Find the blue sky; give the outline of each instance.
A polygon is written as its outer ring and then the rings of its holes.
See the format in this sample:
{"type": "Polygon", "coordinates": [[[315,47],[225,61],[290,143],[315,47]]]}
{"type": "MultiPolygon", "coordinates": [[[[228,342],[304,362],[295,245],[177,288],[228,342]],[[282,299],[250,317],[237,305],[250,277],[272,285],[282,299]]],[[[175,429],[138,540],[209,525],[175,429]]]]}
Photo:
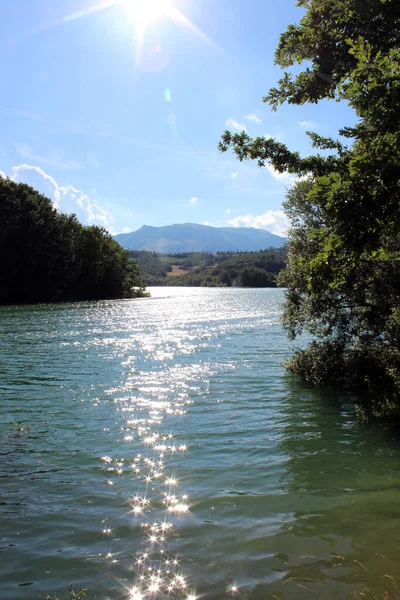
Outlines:
{"type": "Polygon", "coordinates": [[[302,10],[294,6],[295,0],[17,0],[1,0],[0,45],[3,75],[0,79],[0,173],[31,184],[50,197],[61,211],[76,213],[82,222],[102,224],[112,233],[136,230],[144,224],[157,226],[185,222],[260,227],[283,234],[288,223],[280,208],[291,178],[248,162],[240,164],[232,154],[219,154],[217,147],[221,133],[227,128],[236,131],[245,127],[250,135],[272,135],[302,153],[310,151],[306,129],[335,135],[339,127],[355,122],[350,108],[334,102],[300,107],[283,106],[275,114],[261,100],[282,74],[272,61],[280,33],[302,17],[302,10]]]}

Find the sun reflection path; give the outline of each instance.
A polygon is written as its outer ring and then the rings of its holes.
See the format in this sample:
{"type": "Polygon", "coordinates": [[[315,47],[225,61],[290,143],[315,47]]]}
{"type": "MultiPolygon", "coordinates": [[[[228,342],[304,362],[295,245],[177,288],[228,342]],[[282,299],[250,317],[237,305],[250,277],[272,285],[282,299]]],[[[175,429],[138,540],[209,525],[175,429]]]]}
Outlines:
{"type": "MultiPolygon", "coordinates": [[[[162,330],[136,331],[123,340],[117,340],[126,377],[119,387],[107,390],[118,415],[119,441],[124,447],[124,459],[106,455],[101,457],[105,485],[116,484],[108,490],[115,490],[121,477],[129,485],[126,496],[127,510],[124,516],[135,528],[135,536],[129,539],[129,548],[134,544],[133,554],[122,551],[124,557],[129,556],[128,585],[121,581],[122,595],[128,600],[196,600],[200,597],[196,590],[194,576],[185,568],[184,557],[176,554],[179,543],[176,539],[179,526],[190,518],[192,502],[185,490],[176,466],[190,449],[180,435],[171,431],[169,423],[180,421],[192,403],[191,395],[201,393],[208,394],[211,376],[230,367],[225,363],[194,361],[188,358],[198,350],[207,347],[218,330],[200,328],[198,333],[194,325],[190,330],[164,326],[162,330]]],[[[117,542],[118,529],[105,519],[102,524],[102,537],[105,543],[117,542]]],[[[119,561],[120,557],[109,546],[102,556],[110,562],[119,561]]],[[[234,587],[228,593],[228,597],[234,596],[234,587]]]]}
{"type": "MultiPolygon", "coordinates": [[[[131,600],[157,599],[161,598],[197,600],[193,582],[184,572],[179,558],[168,548],[168,539],[180,518],[190,513],[190,501],[188,495],[182,491],[179,479],[170,462],[187,451],[187,445],[169,431],[163,431],[165,418],[172,414],[179,417],[185,415],[187,407],[191,403],[188,393],[188,385],[177,376],[173,368],[164,379],[161,371],[141,372],[131,370],[125,390],[129,390],[134,379],[138,396],[125,396],[117,401],[117,410],[123,418],[122,435],[123,443],[128,445],[128,456],[124,459],[114,459],[108,455],[101,457],[106,485],[113,485],[116,476],[129,473],[137,491],[129,498],[128,514],[140,532],[139,537],[140,550],[133,557],[134,579],[131,588],[125,588],[126,597],[131,600]],[[134,451],[129,458],[129,447],[134,451]]],[[[104,520],[102,532],[103,536],[112,537],[113,531],[104,520]]],[[[109,552],[103,556],[115,560],[113,554],[109,552]]]]}
{"type": "MultiPolygon", "coordinates": [[[[188,598],[195,595],[184,593],[190,591],[187,579],[183,574],[178,559],[169,555],[166,549],[167,539],[175,525],[170,519],[171,514],[188,513],[189,507],[187,494],[178,493],[179,484],[175,476],[167,472],[168,458],[178,452],[186,452],[186,444],[177,445],[172,434],[162,434],[151,431],[143,424],[143,419],[133,420],[129,419],[130,426],[136,433],[147,452],[135,456],[131,465],[132,474],[144,488],[143,495],[135,494],[130,501],[131,511],[134,516],[142,518],[141,526],[145,550],[138,553],[135,558],[136,575],[133,588],[129,592],[132,599],[159,597],[166,593],[169,597],[181,597],[183,593],[188,598]],[[148,496],[150,483],[152,498],[148,496]],[[156,520],[152,519],[156,514],[156,520]]],[[[166,402],[156,410],[153,403],[149,400],[148,413],[152,417],[145,421],[160,424],[161,414],[171,408],[166,402]]],[[[175,407],[178,415],[186,402],[182,401],[175,407]]],[[[143,407],[143,402],[139,404],[143,407]]]]}

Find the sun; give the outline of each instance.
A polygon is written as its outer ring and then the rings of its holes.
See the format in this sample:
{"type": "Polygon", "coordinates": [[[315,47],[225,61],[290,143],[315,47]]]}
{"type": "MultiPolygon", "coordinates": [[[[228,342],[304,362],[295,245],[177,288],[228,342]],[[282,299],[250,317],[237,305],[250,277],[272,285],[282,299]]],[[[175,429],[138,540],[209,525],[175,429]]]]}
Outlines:
{"type": "Polygon", "coordinates": [[[182,28],[186,28],[189,32],[201,39],[219,52],[223,52],[221,48],[183,14],[175,5],[175,0],[98,0],[98,4],[93,4],[86,9],[65,15],[60,21],[48,27],[52,27],[89,16],[103,10],[110,9],[114,7],[118,9],[120,17],[133,23],[135,35],[138,41],[138,56],[140,59],[140,51],[144,41],[146,31],[165,18],[182,28]]]}
{"type": "MultiPolygon", "coordinates": [[[[155,25],[165,17],[172,19],[176,19],[176,13],[180,16],[179,11],[173,6],[173,0],[122,0],[122,5],[127,16],[132,22],[134,27],[135,35],[137,42],[137,49],[136,62],[137,66],[141,66],[142,60],[142,52],[144,45],[145,36],[148,29],[155,25]]],[[[157,55],[161,55],[161,48],[158,44],[154,50],[157,55]]],[[[150,68],[153,70],[154,66],[150,68]]]]}
{"type": "Polygon", "coordinates": [[[173,7],[171,0],[125,0],[124,7],[130,17],[143,24],[146,24],[151,21],[156,20],[162,16],[170,14],[173,7]]]}

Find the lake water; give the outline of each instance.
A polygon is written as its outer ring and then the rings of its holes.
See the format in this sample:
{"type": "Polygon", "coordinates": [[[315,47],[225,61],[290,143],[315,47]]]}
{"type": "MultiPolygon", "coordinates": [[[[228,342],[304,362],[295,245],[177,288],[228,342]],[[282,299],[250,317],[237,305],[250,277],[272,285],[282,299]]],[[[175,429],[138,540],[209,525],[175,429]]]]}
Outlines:
{"type": "Polygon", "coordinates": [[[279,324],[282,290],[153,288],[151,298],[141,300],[0,308],[0,385],[1,389],[0,456],[0,597],[4,600],[38,599],[55,592],[65,597],[68,583],[88,587],[88,600],[183,598],[273,599],[346,598],[364,585],[383,593],[393,582],[384,575],[397,576],[400,556],[400,444],[386,431],[358,424],[350,402],[331,391],[315,391],[284,373],[281,363],[291,350],[279,324]]]}

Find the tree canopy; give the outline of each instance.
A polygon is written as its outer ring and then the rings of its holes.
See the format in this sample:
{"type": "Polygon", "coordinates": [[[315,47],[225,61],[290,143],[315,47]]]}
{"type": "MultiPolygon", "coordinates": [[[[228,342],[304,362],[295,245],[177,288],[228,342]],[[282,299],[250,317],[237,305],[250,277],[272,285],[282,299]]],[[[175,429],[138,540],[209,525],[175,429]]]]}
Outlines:
{"type": "Polygon", "coordinates": [[[308,132],[314,147],[322,152],[304,157],[273,139],[251,138],[245,133],[224,133],[219,146],[222,151],[232,148],[240,160],[251,159],[263,167],[268,161],[277,171],[294,173],[305,178],[289,190],[285,207],[291,221],[288,266],[279,280],[288,288],[283,321],[291,339],[306,330],[317,337],[308,348],[295,354],[287,367],[313,383],[344,382],[370,391],[375,415],[400,413],[400,85],[400,4],[395,0],[300,0],[296,5],[306,10],[303,18],[281,35],[274,61],[284,69],[306,62],[306,67],[295,75],[287,71],[264,99],[275,110],[284,102],[299,105],[327,100],[346,101],[354,110],[358,120],[354,127],[343,126],[337,139],[308,132]]]}
{"type": "Polygon", "coordinates": [[[74,215],[59,214],[50,200],[28,185],[20,184],[0,177],[0,253],[3,258],[0,265],[0,303],[21,303],[132,297],[135,293],[134,289],[142,288],[136,264],[129,255],[103,228],[96,226],[82,226],[74,215]]]}

